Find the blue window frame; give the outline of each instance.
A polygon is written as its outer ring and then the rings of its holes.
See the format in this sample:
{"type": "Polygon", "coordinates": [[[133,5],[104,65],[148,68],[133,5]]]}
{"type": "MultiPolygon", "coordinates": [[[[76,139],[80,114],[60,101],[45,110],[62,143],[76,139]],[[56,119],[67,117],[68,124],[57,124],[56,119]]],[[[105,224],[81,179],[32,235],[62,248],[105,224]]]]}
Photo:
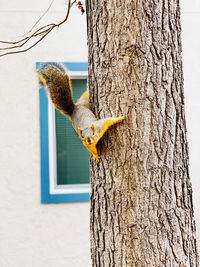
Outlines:
{"type": "MultiPolygon", "coordinates": [[[[51,102],[47,97],[43,86],[39,89],[40,107],[40,135],[41,157],[41,203],[77,202],[85,202],[90,200],[89,192],[90,190],[89,179],[89,153],[83,146],[72,129],[71,124],[65,117],[55,110],[51,102]],[[80,160],[76,160],[76,164],[73,164],[74,159],[72,153],[70,153],[70,148],[76,158],[79,156],[80,160]],[[59,163],[60,154],[65,154],[65,156],[59,163]],[[64,136],[58,134],[63,131],[64,126],[64,136]],[[62,165],[66,161],[66,165],[62,170],[62,165]],[[68,152],[64,153],[60,152],[63,148],[63,152],[65,152],[65,147],[68,152]],[[67,161],[72,158],[72,162],[67,162],[67,161]],[[68,177],[64,177],[67,172],[68,177]],[[58,128],[60,124],[60,131],[58,128]],[[74,152],[74,148],[77,150],[74,152]]],[[[76,89],[77,93],[73,91],[75,95],[76,99],[82,94],[81,88],[78,87],[86,86],[88,63],[74,63],[63,63],[69,71],[72,81],[72,87],[78,88],[76,89]]],[[[36,69],[40,69],[40,65],[44,63],[36,62],[36,69]]],[[[85,91],[84,87],[82,90],[85,91]]]]}

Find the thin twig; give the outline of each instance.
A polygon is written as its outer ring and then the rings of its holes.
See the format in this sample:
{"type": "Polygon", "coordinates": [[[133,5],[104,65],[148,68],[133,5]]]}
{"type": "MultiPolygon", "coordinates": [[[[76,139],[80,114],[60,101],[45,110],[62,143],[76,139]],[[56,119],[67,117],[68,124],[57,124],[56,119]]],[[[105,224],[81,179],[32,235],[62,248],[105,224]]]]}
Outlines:
{"type": "Polygon", "coordinates": [[[25,49],[21,50],[14,51],[3,53],[5,54],[0,55],[0,57],[12,54],[22,53],[27,51],[34,47],[36,45],[50,33],[53,28],[50,29],[50,30],[37,41],[32,45],[29,47],[25,49]]]}
{"type": "MultiPolygon", "coordinates": [[[[70,2],[72,1],[68,0],[68,4],[67,11],[65,18],[60,22],[56,24],[54,23],[46,25],[40,28],[35,31],[29,36],[24,37],[24,38],[14,42],[2,41],[0,41],[0,43],[4,44],[8,44],[11,45],[3,48],[0,48],[0,50],[7,50],[11,49],[14,50],[24,46],[25,45],[33,38],[35,37],[42,36],[42,37],[27,48],[25,49],[14,51],[7,52],[0,55],[0,57],[7,55],[25,52],[29,50],[41,41],[55,28],[58,27],[67,21],[69,15],[70,9],[75,2],[76,4],[76,1],[70,2]]],[[[43,15],[32,28],[32,30],[35,26],[44,15],[43,13],[43,15]]],[[[49,10],[47,10],[45,13],[48,11],[49,10]]]]}
{"type": "Polygon", "coordinates": [[[42,19],[49,11],[54,1],[55,0],[52,0],[48,8],[47,9],[42,15],[35,23],[28,32],[22,35],[23,37],[28,36],[26,35],[32,32],[32,31],[35,27],[42,19]]]}
{"type": "Polygon", "coordinates": [[[39,35],[44,34],[47,32],[48,32],[49,29],[52,29],[50,28],[56,24],[48,24],[50,25],[46,25],[42,27],[37,30],[31,35],[28,37],[26,37],[20,40],[15,42],[14,44],[18,44],[22,42],[23,42],[22,44],[8,47],[2,48],[0,48],[0,50],[5,50],[14,49],[24,46],[30,39],[39,35]],[[45,30],[42,30],[45,28],[48,27],[50,27],[45,30]]]}

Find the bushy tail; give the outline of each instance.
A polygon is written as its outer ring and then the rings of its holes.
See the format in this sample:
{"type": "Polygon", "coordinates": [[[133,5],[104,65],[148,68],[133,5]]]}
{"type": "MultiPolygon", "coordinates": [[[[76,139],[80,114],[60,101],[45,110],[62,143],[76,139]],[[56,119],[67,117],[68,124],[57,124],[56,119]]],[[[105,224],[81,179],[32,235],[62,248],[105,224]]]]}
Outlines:
{"type": "Polygon", "coordinates": [[[72,98],[72,90],[71,81],[66,69],[61,65],[56,63],[51,62],[53,63],[49,63],[42,65],[41,69],[38,72],[39,79],[41,83],[45,86],[45,88],[51,99],[56,109],[57,109],[64,114],[70,117],[71,117],[72,114],[74,109],[74,104],[72,98]]]}

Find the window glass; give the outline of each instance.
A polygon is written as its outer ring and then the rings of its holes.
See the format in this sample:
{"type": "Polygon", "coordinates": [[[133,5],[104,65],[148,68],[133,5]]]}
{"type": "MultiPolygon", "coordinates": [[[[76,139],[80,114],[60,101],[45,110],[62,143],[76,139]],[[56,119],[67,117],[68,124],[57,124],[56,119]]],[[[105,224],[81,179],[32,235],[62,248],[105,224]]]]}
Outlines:
{"type": "MultiPolygon", "coordinates": [[[[72,126],[70,121],[63,115],[58,111],[56,109],[55,114],[56,138],[57,163],[57,185],[80,184],[84,184],[89,183],[89,153],[78,138],[72,126]]],[[[87,79],[78,79],[72,80],[73,94],[73,99],[75,103],[77,100],[87,88],[87,79]]]]}

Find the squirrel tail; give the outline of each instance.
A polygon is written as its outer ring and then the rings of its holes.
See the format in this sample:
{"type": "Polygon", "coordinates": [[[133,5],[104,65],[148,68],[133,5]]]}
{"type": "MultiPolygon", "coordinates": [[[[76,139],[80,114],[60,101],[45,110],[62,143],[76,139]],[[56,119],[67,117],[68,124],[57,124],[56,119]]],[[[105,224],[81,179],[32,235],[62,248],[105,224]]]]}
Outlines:
{"type": "Polygon", "coordinates": [[[75,106],[72,97],[72,90],[71,81],[66,69],[61,65],[56,63],[51,62],[53,63],[49,63],[42,65],[41,69],[38,72],[39,79],[42,84],[44,85],[47,92],[49,94],[52,101],[55,106],[55,108],[65,115],[71,117],[72,114],[75,106]]]}

